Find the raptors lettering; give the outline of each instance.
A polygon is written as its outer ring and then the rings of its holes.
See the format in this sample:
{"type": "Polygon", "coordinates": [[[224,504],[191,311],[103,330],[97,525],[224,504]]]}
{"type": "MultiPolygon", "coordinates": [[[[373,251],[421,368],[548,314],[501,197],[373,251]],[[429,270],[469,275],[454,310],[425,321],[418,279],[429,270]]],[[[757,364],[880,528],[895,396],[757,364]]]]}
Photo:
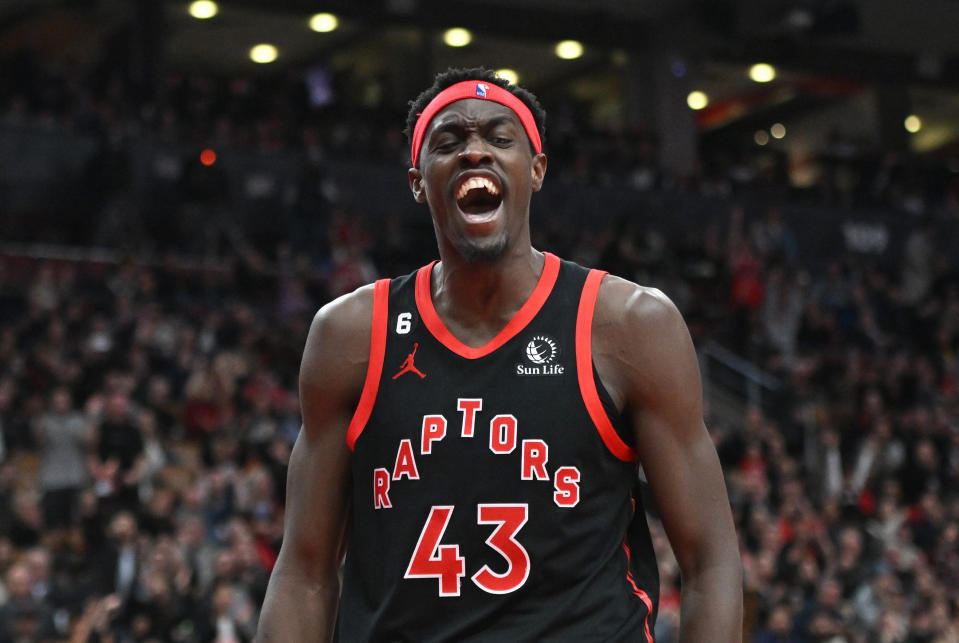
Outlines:
{"type": "MultiPolygon", "coordinates": [[[[574,466],[558,466],[551,477],[548,472],[549,444],[543,439],[524,439],[520,441],[518,437],[519,425],[517,418],[509,414],[496,414],[489,421],[489,448],[492,453],[505,456],[514,453],[520,445],[518,473],[521,480],[534,481],[552,481],[554,491],[553,500],[558,507],[569,508],[576,506],[579,501],[580,470],[574,466]]],[[[381,467],[373,469],[373,497],[375,510],[393,508],[389,496],[391,482],[399,481],[403,478],[414,481],[420,479],[417,466],[415,450],[411,439],[402,439],[398,446],[392,470],[381,467]]],[[[428,414],[423,416],[419,439],[419,456],[432,456],[435,443],[446,439],[448,420],[441,414],[428,414]]],[[[473,438],[476,431],[478,415],[483,408],[483,400],[479,398],[457,398],[457,408],[461,415],[460,438],[473,438]]]]}

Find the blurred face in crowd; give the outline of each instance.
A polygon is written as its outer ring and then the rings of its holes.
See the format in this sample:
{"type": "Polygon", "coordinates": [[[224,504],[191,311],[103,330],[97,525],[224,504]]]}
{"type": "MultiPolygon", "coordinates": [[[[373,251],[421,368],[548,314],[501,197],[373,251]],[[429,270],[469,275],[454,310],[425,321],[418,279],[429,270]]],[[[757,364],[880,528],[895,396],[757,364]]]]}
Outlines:
{"type": "Polygon", "coordinates": [[[124,394],[113,394],[108,398],[106,408],[106,416],[111,422],[120,423],[128,420],[129,400],[124,394]]]}
{"type": "Polygon", "coordinates": [[[177,533],[178,541],[181,545],[189,548],[201,546],[205,536],[203,523],[200,519],[193,517],[187,517],[180,525],[177,533]]]}
{"type": "Polygon", "coordinates": [[[51,558],[50,554],[46,549],[40,548],[34,548],[28,552],[26,559],[26,563],[29,567],[33,579],[38,580],[45,580],[50,577],[51,567],[51,558]]]}
{"type": "Polygon", "coordinates": [[[58,388],[53,392],[51,404],[54,412],[59,414],[63,414],[69,411],[72,406],[71,396],[67,390],[63,388],[58,388]]]}
{"type": "Polygon", "coordinates": [[[224,550],[216,554],[214,567],[216,578],[227,579],[234,577],[236,573],[236,558],[232,551],[228,550],[224,550]]]}
{"type": "Polygon", "coordinates": [[[862,535],[856,528],[847,527],[842,530],[840,534],[840,549],[842,553],[853,558],[857,558],[862,550],[862,535]]]}
{"type": "Polygon", "coordinates": [[[214,592],[213,601],[214,610],[217,615],[225,615],[229,612],[233,599],[233,589],[227,584],[219,584],[214,592]]]}
{"type": "Polygon", "coordinates": [[[136,535],[137,528],[136,523],[132,515],[127,512],[120,512],[112,520],[110,526],[110,532],[115,539],[123,543],[132,543],[136,535]]]}
{"type": "Polygon", "coordinates": [[[170,585],[165,575],[158,571],[154,571],[147,574],[143,582],[147,594],[153,601],[164,601],[169,599],[171,590],[170,585]]]}
{"type": "Polygon", "coordinates": [[[15,556],[16,552],[11,542],[8,538],[4,537],[0,539],[0,569],[9,569],[15,556]]]}
{"type": "Polygon", "coordinates": [[[842,588],[838,581],[831,579],[826,579],[820,586],[818,594],[819,603],[823,606],[833,608],[838,606],[842,599],[842,588]]]}
{"type": "Polygon", "coordinates": [[[24,564],[16,564],[8,571],[6,579],[7,589],[10,599],[15,600],[22,600],[30,598],[33,579],[29,567],[24,564]]]}
{"type": "Polygon", "coordinates": [[[771,632],[778,636],[784,636],[788,634],[792,627],[792,617],[787,607],[782,605],[778,605],[770,612],[768,628],[771,632]]]}
{"type": "Polygon", "coordinates": [[[170,397],[170,385],[168,380],[161,376],[154,376],[149,380],[148,389],[148,398],[152,404],[157,404],[164,403],[168,401],[170,397]]]}

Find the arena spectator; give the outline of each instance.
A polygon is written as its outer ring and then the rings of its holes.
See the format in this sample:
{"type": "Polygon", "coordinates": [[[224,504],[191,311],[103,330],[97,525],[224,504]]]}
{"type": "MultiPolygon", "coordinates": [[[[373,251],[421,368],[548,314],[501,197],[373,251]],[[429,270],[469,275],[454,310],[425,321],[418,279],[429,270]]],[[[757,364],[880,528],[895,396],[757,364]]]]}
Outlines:
{"type": "Polygon", "coordinates": [[[65,530],[77,522],[79,495],[88,483],[87,456],[92,439],[93,425],[86,416],[74,408],[70,391],[64,387],[58,387],[51,392],[50,410],[40,415],[34,424],[34,440],[37,445],[41,460],[38,480],[43,502],[44,526],[48,533],[58,541],[65,537],[65,530]]]}

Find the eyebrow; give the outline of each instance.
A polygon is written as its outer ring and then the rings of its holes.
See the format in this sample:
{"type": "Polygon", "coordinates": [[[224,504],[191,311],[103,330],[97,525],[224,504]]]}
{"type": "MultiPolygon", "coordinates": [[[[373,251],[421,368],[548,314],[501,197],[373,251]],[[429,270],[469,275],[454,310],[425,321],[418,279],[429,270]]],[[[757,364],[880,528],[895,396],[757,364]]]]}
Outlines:
{"type": "MultiPolygon", "coordinates": [[[[437,125],[430,133],[430,137],[446,132],[455,131],[464,127],[467,120],[457,115],[448,120],[437,125]]],[[[479,128],[488,130],[504,124],[513,125],[517,125],[514,119],[507,115],[498,115],[478,123],[479,128]]]]}

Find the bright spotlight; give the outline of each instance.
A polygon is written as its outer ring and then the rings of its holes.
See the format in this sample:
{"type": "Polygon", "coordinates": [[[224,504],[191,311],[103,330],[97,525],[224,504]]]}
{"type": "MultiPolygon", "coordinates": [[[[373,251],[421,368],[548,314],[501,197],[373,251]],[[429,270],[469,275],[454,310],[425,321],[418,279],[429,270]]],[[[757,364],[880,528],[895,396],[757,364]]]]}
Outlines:
{"type": "Polygon", "coordinates": [[[704,92],[696,90],[689,93],[687,97],[687,105],[694,110],[700,110],[705,108],[709,103],[709,98],[704,92]]]}
{"type": "Polygon", "coordinates": [[[495,71],[496,75],[514,85],[518,83],[519,79],[518,73],[515,70],[507,68],[502,68],[495,71]]]}
{"type": "Polygon", "coordinates": [[[773,138],[780,139],[784,138],[786,134],[786,129],[784,125],[780,123],[774,123],[770,129],[770,133],[773,138]]]}
{"type": "Polygon", "coordinates": [[[557,57],[566,60],[576,59],[582,56],[584,52],[584,47],[579,41],[573,40],[565,40],[558,43],[555,48],[555,53],[557,57]]]}
{"type": "Polygon", "coordinates": [[[915,133],[919,132],[922,128],[922,121],[917,115],[913,114],[907,117],[904,122],[905,129],[910,133],[915,133]]]}
{"type": "Polygon", "coordinates": [[[457,27],[448,29],[443,36],[444,43],[451,47],[463,47],[469,44],[472,40],[472,35],[470,31],[464,28],[457,27]]]}
{"type": "Polygon", "coordinates": [[[759,83],[764,83],[772,81],[776,78],[776,70],[772,65],[765,63],[758,63],[751,66],[749,70],[749,76],[752,81],[759,83]]]}
{"type": "Polygon", "coordinates": [[[252,61],[261,64],[273,63],[278,57],[278,52],[275,46],[263,43],[265,44],[259,44],[250,49],[249,56],[252,61]]]}
{"type": "Polygon", "coordinates": [[[334,31],[338,27],[339,23],[337,16],[330,13],[317,13],[311,17],[309,24],[311,30],[320,33],[326,33],[334,31]]]}
{"type": "Polygon", "coordinates": [[[191,16],[197,19],[208,19],[214,17],[218,12],[218,5],[214,2],[210,0],[196,0],[190,4],[188,10],[191,16]]]}

